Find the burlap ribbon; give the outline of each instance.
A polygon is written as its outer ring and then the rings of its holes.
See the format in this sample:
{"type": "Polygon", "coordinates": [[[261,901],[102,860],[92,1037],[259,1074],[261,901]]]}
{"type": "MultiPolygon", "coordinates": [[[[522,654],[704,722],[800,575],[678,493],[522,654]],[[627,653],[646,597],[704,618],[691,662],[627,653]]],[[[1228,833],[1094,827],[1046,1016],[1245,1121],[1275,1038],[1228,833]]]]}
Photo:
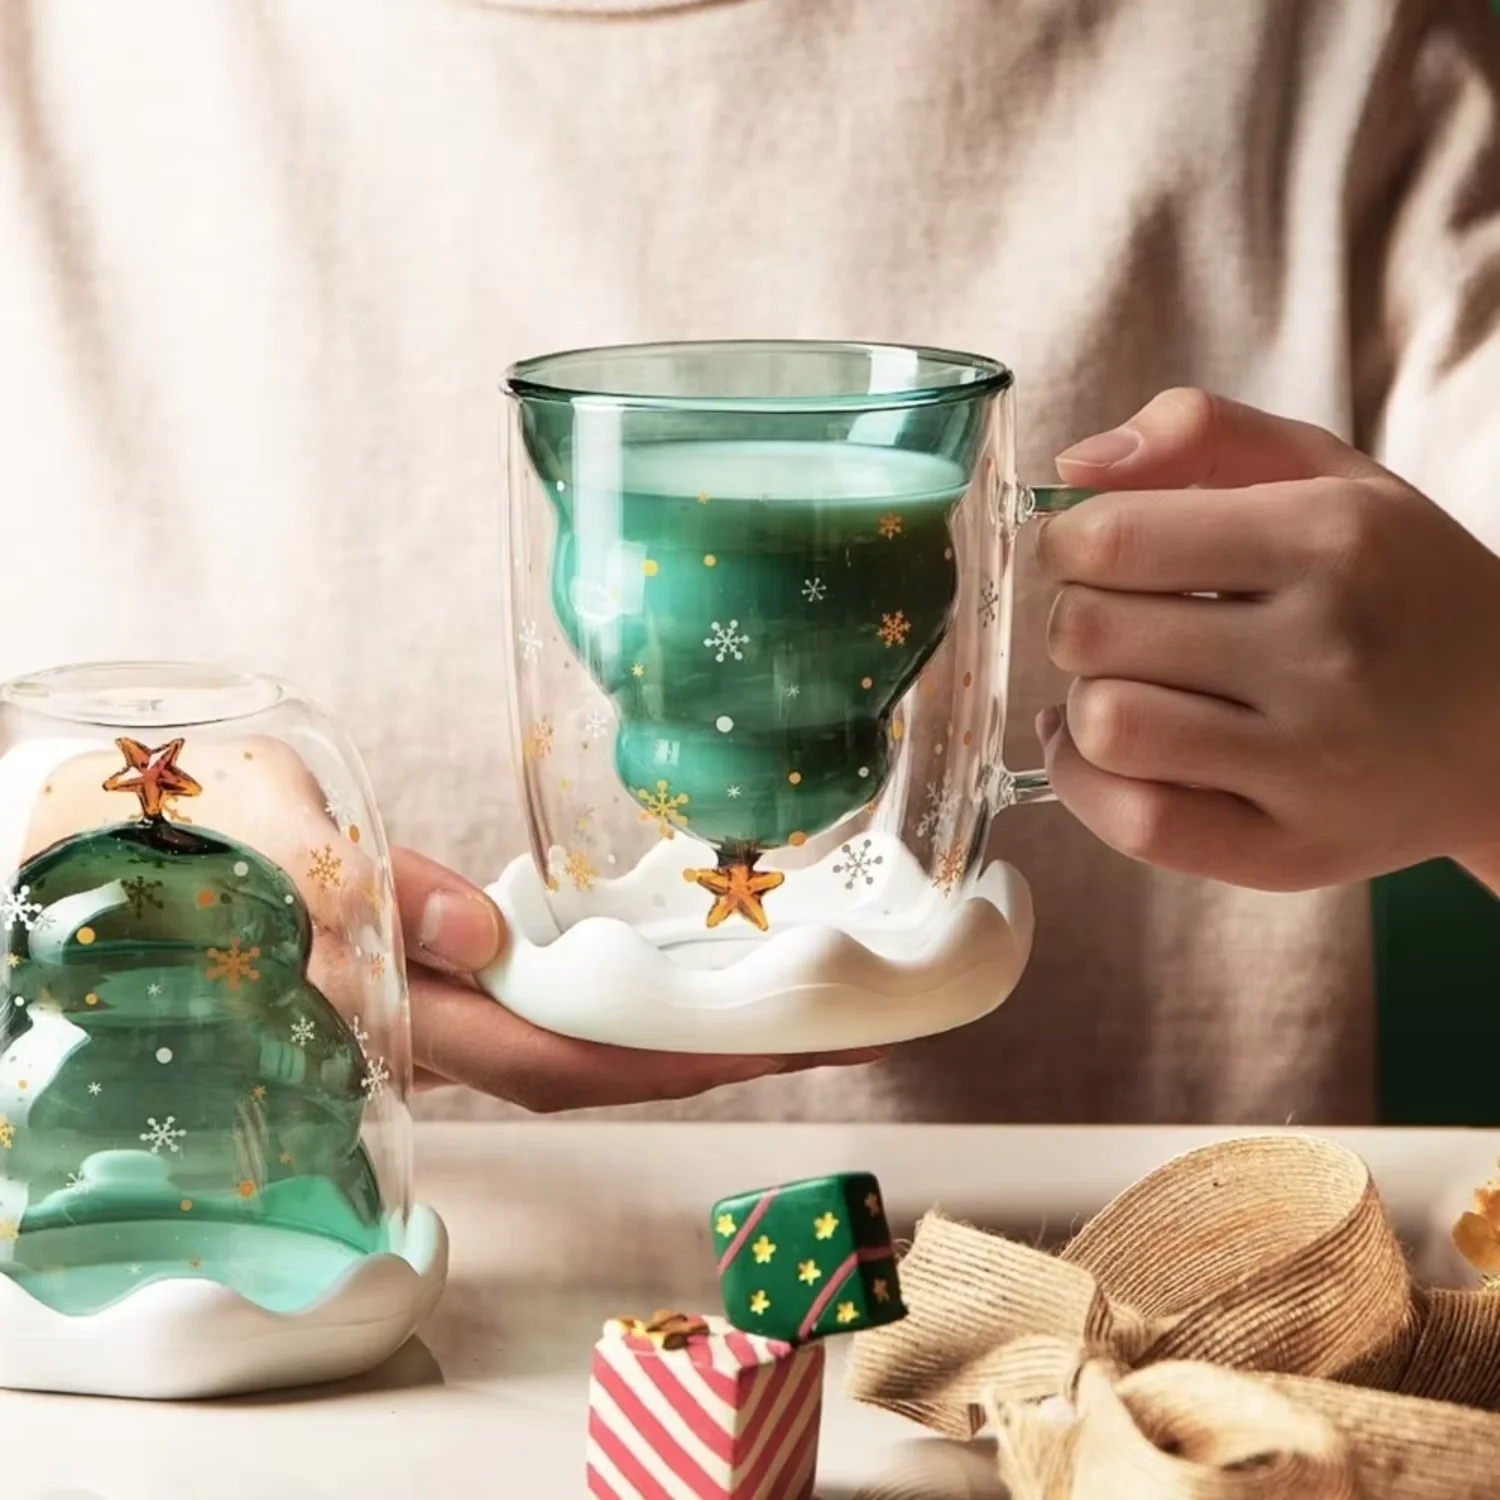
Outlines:
{"type": "Polygon", "coordinates": [[[932,1214],[923,1220],[900,1272],[909,1318],[855,1340],[849,1387],[861,1401],[904,1414],[949,1437],[970,1438],[987,1421],[997,1435],[1002,1473],[1016,1500],[1467,1500],[1500,1496],[1500,1398],[1500,1295],[1417,1288],[1364,1163],[1340,1147],[1304,1137],[1258,1137],[1211,1146],[1175,1160],[1119,1196],[1055,1257],[932,1214]]]}

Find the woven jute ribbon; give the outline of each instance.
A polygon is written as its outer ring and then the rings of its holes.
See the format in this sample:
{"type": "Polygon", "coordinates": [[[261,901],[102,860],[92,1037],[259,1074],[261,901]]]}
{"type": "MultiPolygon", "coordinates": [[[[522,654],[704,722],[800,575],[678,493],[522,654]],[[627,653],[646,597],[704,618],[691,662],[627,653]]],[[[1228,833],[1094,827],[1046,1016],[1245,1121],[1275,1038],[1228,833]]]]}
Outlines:
{"type": "MultiPolygon", "coordinates": [[[[1306,1137],[1255,1137],[1211,1146],[1172,1161],[1122,1194],[1054,1256],[932,1214],[923,1219],[899,1273],[909,1318],[855,1339],[849,1386],[859,1400],[905,1415],[950,1438],[968,1439],[987,1425],[996,1436],[1002,1475],[1018,1500],[1500,1500],[1500,1380],[1500,1294],[1418,1288],[1364,1163],[1341,1147],[1306,1137]]],[[[911,1475],[902,1474],[900,1493],[916,1494],[911,1475]]]]}

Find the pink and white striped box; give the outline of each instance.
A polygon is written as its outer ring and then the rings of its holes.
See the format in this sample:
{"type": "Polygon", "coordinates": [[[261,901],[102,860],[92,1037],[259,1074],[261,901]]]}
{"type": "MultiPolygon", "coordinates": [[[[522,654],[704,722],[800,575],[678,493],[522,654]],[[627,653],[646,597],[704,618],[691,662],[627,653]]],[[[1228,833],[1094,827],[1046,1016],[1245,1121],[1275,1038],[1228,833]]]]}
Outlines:
{"type": "Polygon", "coordinates": [[[595,1347],[592,1366],[587,1463],[588,1493],[597,1500],[812,1500],[816,1465],[824,1363],[822,1343],[799,1347],[734,1329],[721,1317],[678,1320],[687,1330],[665,1339],[634,1320],[611,1320],[595,1347]]]}

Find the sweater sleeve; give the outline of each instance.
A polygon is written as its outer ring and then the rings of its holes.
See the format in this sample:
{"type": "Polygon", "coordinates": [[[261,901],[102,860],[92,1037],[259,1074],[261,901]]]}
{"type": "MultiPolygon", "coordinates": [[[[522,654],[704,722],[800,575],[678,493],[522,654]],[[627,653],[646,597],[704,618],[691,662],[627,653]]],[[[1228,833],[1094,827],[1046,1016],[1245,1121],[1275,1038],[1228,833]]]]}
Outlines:
{"type": "Polygon", "coordinates": [[[1500,551],[1500,21],[1486,0],[1432,0],[1404,8],[1367,111],[1350,183],[1353,252],[1351,308],[1359,436],[1382,462],[1444,506],[1491,547],[1500,551]]]}

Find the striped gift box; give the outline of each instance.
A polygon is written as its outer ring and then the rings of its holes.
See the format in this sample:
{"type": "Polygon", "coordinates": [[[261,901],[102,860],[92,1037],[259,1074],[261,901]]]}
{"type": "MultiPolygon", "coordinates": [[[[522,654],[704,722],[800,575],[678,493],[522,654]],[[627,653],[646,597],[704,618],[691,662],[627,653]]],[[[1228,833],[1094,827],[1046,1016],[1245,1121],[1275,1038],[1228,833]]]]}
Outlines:
{"type": "Polygon", "coordinates": [[[733,1329],[723,1318],[692,1319],[690,1333],[664,1340],[630,1320],[612,1320],[595,1347],[592,1366],[587,1465],[589,1494],[599,1500],[812,1500],[816,1464],[824,1359],[822,1344],[800,1347],[733,1329]]]}

